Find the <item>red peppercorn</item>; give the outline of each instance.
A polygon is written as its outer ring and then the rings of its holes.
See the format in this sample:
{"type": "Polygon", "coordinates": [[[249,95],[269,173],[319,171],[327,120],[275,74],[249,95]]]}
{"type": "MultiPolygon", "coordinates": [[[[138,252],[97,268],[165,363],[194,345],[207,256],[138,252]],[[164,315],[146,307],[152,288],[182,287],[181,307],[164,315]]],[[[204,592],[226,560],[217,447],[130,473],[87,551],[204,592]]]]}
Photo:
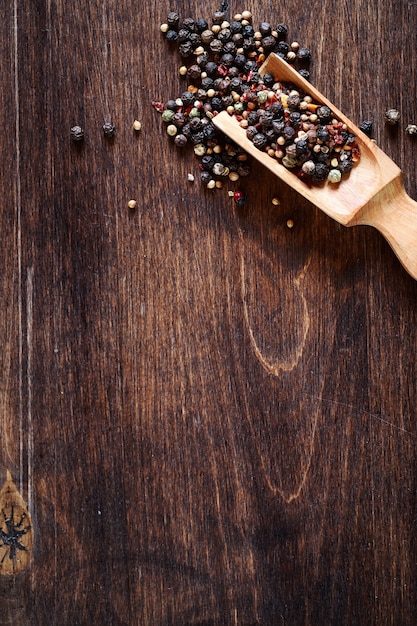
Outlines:
{"type": "Polygon", "coordinates": [[[241,191],[234,191],[233,196],[233,198],[235,202],[238,206],[243,206],[245,203],[246,202],[246,198],[245,194],[241,191]]]}

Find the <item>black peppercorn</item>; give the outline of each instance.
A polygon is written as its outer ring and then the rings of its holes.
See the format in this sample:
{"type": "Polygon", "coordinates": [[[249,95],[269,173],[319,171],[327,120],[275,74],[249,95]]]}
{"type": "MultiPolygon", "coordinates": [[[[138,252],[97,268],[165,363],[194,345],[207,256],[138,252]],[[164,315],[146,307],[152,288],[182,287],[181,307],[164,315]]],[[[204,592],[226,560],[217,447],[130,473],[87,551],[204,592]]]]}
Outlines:
{"type": "Polygon", "coordinates": [[[205,19],[201,18],[200,18],[196,20],[195,25],[197,32],[201,33],[206,30],[208,29],[208,23],[205,19]]]}
{"type": "Polygon", "coordinates": [[[273,120],[273,115],[270,111],[265,111],[259,120],[263,130],[267,129],[272,128],[273,120]]]}
{"type": "Polygon", "coordinates": [[[300,47],[297,52],[297,58],[302,61],[306,62],[310,61],[311,57],[311,53],[309,49],[304,47],[300,47]]]}
{"type": "Polygon", "coordinates": [[[247,74],[252,73],[252,75],[250,79],[250,82],[258,82],[259,80],[259,75],[257,72],[258,67],[256,62],[251,60],[250,60],[245,63],[243,70],[247,73],[247,74]]]}
{"type": "Polygon", "coordinates": [[[114,136],[116,129],[114,125],[110,122],[106,122],[103,126],[103,130],[105,137],[111,138],[114,136]]]}
{"type": "Polygon", "coordinates": [[[187,40],[179,45],[178,50],[181,57],[186,58],[187,58],[193,54],[193,46],[191,42],[187,40]]]}
{"type": "Polygon", "coordinates": [[[181,28],[178,32],[178,41],[182,43],[183,42],[187,41],[189,38],[190,34],[189,30],[185,29],[186,28],[181,28]]]}
{"type": "Polygon", "coordinates": [[[226,109],[228,107],[233,105],[234,101],[233,96],[231,95],[227,95],[222,97],[222,104],[224,109],[226,109]]]}
{"type": "Polygon", "coordinates": [[[184,106],[187,107],[194,102],[195,98],[195,95],[191,92],[187,90],[181,95],[181,99],[183,103],[184,106]]]}
{"type": "Polygon", "coordinates": [[[290,48],[288,43],[284,41],[279,41],[276,47],[278,53],[282,55],[286,55],[288,52],[290,48]]]}
{"type": "Polygon", "coordinates": [[[232,35],[232,42],[234,43],[237,48],[239,48],[242,46],[244,39],[243,35],[240,33],[236,33],[232,35]]]}
{"type": "Polygon", "coordinates": [[[267,87],[271,87],[274,85],[275,81],[274,76],[268,73],[265,73],[262,78],[263,78],[264,85],[267,87]]]}
{"type": "Polygon", "coordinates": [[[193,46],[195,48],[201,44],[201,39],[198,33],[194,33],[194,32],[189,34],[189,38],[188,39],[193,46]]]}
{"type": "Polygon", "coordinates": [[[250,169],[248,165],[239,165],[237,171],[239,175],[239,176],[244,177],[249,175],[250,173],[250,169]]]}
{"type": "Polygon", "coordinates": [[[254,34],[254,28],[250,25],[245,25],[242,30],[242,34],[244,38],[253,38],[254,34]]]}
{"type": "Polygon", "coordinates": [[[288,141],[292,140],[295,134],[295,129],[291,126],[285,126],[284,130],[283,131],[283,135],[285,140],[288,141]]]}
{"type": "Polygon", "coordinates": [[[239,93],[240,93],[242,84],[242,80],[240,77],[236,76],[237,77],[233,77],[230,81],[230,86],[231,90],[236,92],[239,93]]]}
{"type": "Polygon", "coordinates": [[[178,108],[177,107],[175,100],[171,100],[173,99],[169,100],[168,100],[164,107],[165,109],[174,111],[178,108]]]}
{"type": "Polygon", "coordinates": [[[203,130],[204,138],[206,142],[209,142],[217,137],[217,133],[216,129],[213,124],[209,124],[205,126],[203,130]]]}
{"type": "Polygon", "coordinates": [[[184,18],[184,19],[181,26],[182,26],[182,28],[186,29],[191,32],[194,32],[196,28],[194,19],[190,17],[186,17],[188,18],[184,18]]]}
{"type": "Polygon", "coordinates": [[[216,10],[213,16],[213,24],[221,24],[226,18],[226,14],[224,11],[218,10],[217,12],[216,10]]]}
{"type": "Polygon", "coordinates": [[[211,179],[211,175],[209,171],[207,171],[203,170],[200,175],[201,182],[204,184],[207,184],[211,179]]]}
{"type": "Polygon", "coordinates": [[[258,123],[258,119],[257,112],[255,111],[251,111],[248,116],[247,119],[249,125],[255,125],[258,123]]]}
{"type": "Polygon", "coordinates": [[[264,52],[268,52],[274,49],[277,43],[277,40],[271,35],[262,38],[261,43],[262,48],[263,46],[264,52]]]}
{"type": "Polygon", "coordinates": [[[321,105],[323,106],[318,107],[316,113],[321,123],[329,122],[332,118],[332,113],[329,107],[325,105],[321,105]]]}
{"type": "Polygon", "coordinates": [[[191,134],[190,140],[193,145],[202,144],[203,144],[204,140],[204,135],[203,131],[198,131],[196,132],[191,134]]]}
{"type": "Polygon", "coordinates": [[[204,101],[207,99],[207,92],[205,89],[199,88],[196,93],[197,100],[204,101]]]}
{"type": "Polygon", "coordinates": [[[259,27],[259,29],[260,33],[264,36],[270,35],[271,31],[271,26],[270,24],[266,22],[262,22],[259,27]]]}
{"type": "Polygon", "coordinates": [[[294,128],[298,128],[301,123],[301,116],[299,112],[297,111],[292,111],[294,112],[290,113],[290,121],[292,125],[294,128]]]}
{"type": "Polygon", "coordinates": [[[306,69],[302,68],[299,70],[299,74],[306,80],[309,80],[310,76],[310,72],[306,69]]]}
{"type": "Polygon", "coordinates": [[[196,57],[196,61],[199,66],[204,69],[206,66],[209,60],[209,57],[207,52],[203,52],[205,53],[200,54],[196,57]]]}
{"type": "Polygon", "coordinates": [[[245,38],[243,42],[242,47],[245,53],[247,54],[256,50],[256,43],[254,38],[250,37],[251,38],[245,38]]]}
{"type": "Polygon", "coordinates": [[[187,138],[185,135],[181,134],[177,134],[175,137],[174,141],[177,146],[180,147],[184,147],[188,142],[187,138]]]}
{"type": "Polygon", "coordinates": [[[231,29],[226,28],[224,29],[223,29],[218,33],[217,38],[224,44],[230,41],[231,39],[232,34],[230,30],[231,29]]]}
{"type": "Polygon", "coordinates": [[[178,39],[178,35],[177,31],[170,29],[172,30],[168,30],[166,34],[166,38],[168,42],[176,42],[178,39]]]}
{"type": "Polygon", "coordinates": [[[329,168],[323,163],[317,163],[312,177],[315,182],[323,182],[327,177],[329,172],[329,168]]]}
{"type": "Polygon", "coordinates": [[[241,54],[237,54],[234,61],[235,65],[240,69],[241,69],[245,66],[246,62],[246,58],[245,55],[241,54]]]}
{"type": "Polygon", "coordinates": [[[253,137],[252,141],[255,147],[261,150],[265,148],[268,142],[268,141],[264,134],[260,133],[258,133],[253,137]]]}
{"type": "Polygon", "coordinates": [[[233,34],[238,33],[243,29],[242,25],[240,21],[233,20],[230,24],[229,28],[233,34]]]}
{"type": "Polygon", "coordinates": [[[218,39],[216,38],[211,41],[209,45],[210,49],[213,54],[219,54],[222,50],[223,46],[222,42],[218,39]]]}
{"type": "Polygon", "coordinates": [[[373,122],[369,120],[365,120],[359,125],[359,129],[365,134],[370,137],[372,136],[373,130],[373,122]]]}
{"type": "Polygon", "coordinates": [[[229,53],[224,53],[226,54],[223,54],[220,60],[221,64],[225,66],[226,67],[230,67],[233,65],[234,61],[234,55],[229,53]]]}
{"type": "Polygon", "coordinates": [[[253,139],[258,132],[258,131],[255,126],[248,126],[246,130],[246,137],[247,135],[248,139],[253,140],[253,139]]]}
{"type": "Polygon", "coordinates": [[[178,13],[174,12],[169,12],[167,18],[167,23],[172,27],[177,27],[179,23],[179,17],[178,13]]]}
{"type": "Polygon", "coordinates": [[[274,120],[272,124],[272,128],[277,136],[282,134],[283,131],[285,127],[285,123],[284,120],[274,120]]]}
{"type": "Polygon", "coordinates": [[[191,127],[192,132],[198,131],[202,128],[203,124],[202,120],[198,117],[195,117],[190,119],[189,123],[190,129],[191,127]]]}
{"type": "Polygon", "coordinates": [[[327,164],[329,160],[328,153],[326,152],[317,152],[319,153],[315,153],[314,158],[317,162],[318,163],[327,164]]]}
{"type": "Polygon", "coordinates": [[[326,142],[329,140],[330,134],[326,127],[322,127],[324,126],[317,128],[317,139],[321,141],[322,142],[326,142]]]}
{"type": "Polygon", "coordinates": [[[74,142],[79,142],[83,140],[84,138],[84,132],[82,128],[79,125],[72,127],[70,131],[71,137],[74,142]]]}
{"type": "Polygon", "coordinates": [[[299,95],[294,94],[290,94],[287,100],[287,105],[290,111],[293,111],[297,110],[300,104],[300,99],[299,95]]]}
{"type": "Polygon", "coordinates": [[[343,173],[345,173],[349,172],[352,168],[353,164],[351,159],[349,158],[342,160],[341,158],[338,165],[338,169],[343,173]]]}
{"type": "Polygon", "coordinates": [[[299,140],[296,145],[296,153],[299,155],[303,155],[307,153],[308,151],[308,145],[307,141],[303,140],[299,140]]]}
{"type": "Polygon", "coordinates": [[[188,68],[187,72],[187,76],[190,80],[194,82],[199,80],[201,76],[201,71],[202,71],[199,65],[197,64],[193,64],[188,68]]]}
{"type": "Polygon", "coordinates": [[[222,109],[222,102],[221,98],[214,96],[211,101],[211,106],[214,111],[221,111],[222,109]]]}
{"type": "Polygon", "coordinates": [[[176,112],[172,118],[171,123],[175,125],[178,129],[184,126],[186,120],[184,114],[181,112],[176,112]]]}
{"type": "Polygon", "coordinates": [[[186,136],[188,139],[190,138],[192,134],[192,130],[190,125],[191,124],[187,123],[182,127],[182,134],[186,136]]]}
{"type": "Polygon", "coordinates": [[[286,25],[282,23],[280,23],[276,26],[275,31],[277,32],[278,36],[279,39],[282,40],[286,38],[288,33],[288,29],[286,25]]]}
{"type": "Polygon", "coordinates": [[[276,119],[282,119],[284,115],[284,108],[281,102],[277,101],[276,101],[271,105],[270,109],[276,119]]]}
{"type": "Polygon", "coordinates": [[[201,160],[201,165],[204,171],[211,171],[213,168],[215,161],[215,159],[210,155],[204,155],[201,160]]]}
{"type": "Polygon", "coordinates": [[[208,76],[212,77],[217,75],[217,65],[215,62],[209,61],[206,66],[205,68],[205,72],[206,72],[208,76]]]}

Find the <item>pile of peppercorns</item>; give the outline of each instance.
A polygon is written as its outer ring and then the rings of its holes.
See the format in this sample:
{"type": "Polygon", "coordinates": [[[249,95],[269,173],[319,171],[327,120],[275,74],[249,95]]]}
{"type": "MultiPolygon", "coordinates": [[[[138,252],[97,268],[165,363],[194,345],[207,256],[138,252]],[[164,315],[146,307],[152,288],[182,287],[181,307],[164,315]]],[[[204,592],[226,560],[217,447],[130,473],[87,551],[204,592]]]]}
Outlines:
{"type": "Polygon", "coordinates": [[[161,113],[168,134],[180,148],[192,144],[196,156],[200,158],[201,180],[210,189],[221,188],[226,177],[233,182],[249,174],[248,155],[219,131],[211,121],[221,110],[235,116],[254,145],[279,161],[301,178],[317,184],[327,180],[336,184],[360,157],[359,150],[354,137],[342,122],[336,120],[328,107],[315,104],[309,94],[301,94],[289,84],[277,83],[270,74],[259,75],[259,69],[268,54],[273,52],[295,67],[304,78],[309,79],[310,51],[297,42],[287,43],[288,27],[281,23],[274,27],[269,22],[262,22],[256,31],[253,26],[251,13],[245,10],[228,21],[224,10],[214,12],[211,25],[205,19],[181,18],[176,12],[170,12],[161,28],[168,42],[176,46],[184,64],[180,68],[180,75],[186,78],[188,86],[178,98],[162,102],[153,102],[154,107],[161,113]]]}
{"type": "Polygon", "coordinates": [[[247,11],[237,14],[229,21],[224,10],[214,12],[210,25],[207,20],[187,17],[181,20],[177,12],[170,12],[161,28],[168,42],[177,49],[183,64],[178,72],[187,82],[187,87],[179,97],[163,102],[152,102],[155,109],[161,113],[168,134],[178,147],[192,146],[195,154],[200,160],[201,180],[209,189],[221,188],[225,180],[236,181],[250,173],[249,158],[245,151],[225,137],[212,123],[212,118],[221,111],[233,109],[236,115],[246,114],[248,100],[245,95],[258,89],[261,79],[258,70],[268,54],[273,51],[295,67],[305,78],[309,78],[308,66],[311,58],[310,51],[296,42],[287,43],[288,27],[281,23],[274,27],[266,22],[261,23],[258,30],[253,28],[251,12],[247,11]]]}

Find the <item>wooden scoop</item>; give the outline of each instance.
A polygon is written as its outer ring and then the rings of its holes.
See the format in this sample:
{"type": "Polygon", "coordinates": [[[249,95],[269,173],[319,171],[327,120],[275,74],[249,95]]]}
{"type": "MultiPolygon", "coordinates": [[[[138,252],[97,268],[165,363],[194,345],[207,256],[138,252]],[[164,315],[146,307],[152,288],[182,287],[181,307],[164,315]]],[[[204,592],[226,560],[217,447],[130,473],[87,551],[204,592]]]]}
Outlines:
{"type": "Polygon", "coordinates": [[[291,83],[299,89],[312,96],[315,102],[327,105],[338,119],[346,124],[349,131],[356,135],[361,154],[359,162],[355,164],[347,177],[343,177],[339,184],[326,183],[322,186],[309,185],[268,154],[256,148],[246,136],[246,131],[239,124],[236,118],[223,111],[212,119],[213,123],[237,144],[267,167],[275,174],[332,218],[347,226],[366,224],[375,227],[384,235],[405,268],[417,280],[417,203],[406,194],[403,184],[402,172],[396,164],[361,131],[304,78],[279,57],[272,52],[260,68],[260,74],[270,73],[277,81],[291,83]]]}

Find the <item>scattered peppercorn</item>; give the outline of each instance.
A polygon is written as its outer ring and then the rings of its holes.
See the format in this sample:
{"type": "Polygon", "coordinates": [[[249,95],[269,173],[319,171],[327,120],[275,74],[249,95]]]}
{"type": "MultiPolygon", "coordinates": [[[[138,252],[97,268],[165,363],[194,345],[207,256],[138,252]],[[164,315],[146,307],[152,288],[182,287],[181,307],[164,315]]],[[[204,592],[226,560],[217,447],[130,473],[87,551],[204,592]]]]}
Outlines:
{"type": "Polygon", "coordinates": [[[72,127],[70,131],[71,137],[74,142],[79,142],[83,140],[84,138],[84,132],[82,128],[80,126],[76,125],[77,126],[72,127]]]}
{"type": "Polygon", "coordinates": [[[134,199],[130,200],[129,199],[128,206],[131,209],[135,209],[137,205],[137,204],[136,200],[132,200],[134,199]]]}
{"type": "Polygon", "coordinates": [[[417,135],[417,125],[415,124],[410,124],[405,128],[406,132],[410,135],[417,135]]]}
{"type": "Polygon", "coordinates": [[[400,119],[401,115],[399,111],[395,109],[390,109],[386,111],[385,115],[385,119],[388,124],[393,126],[398,124],[398,123],[400,119]]]}
{"type": "Polygon", "coordinates": [[[244,205],[246,201],[246,197],[244,193],[241,191],[234,191],[233,196],[234,202],[240,207],[244,205]]]}
{"type": "Polygon", "coordinates": [[[359,129],[365,134],[369,137],[371,137],[373,133],[373,122],[370,120],[365,120],[359,125],[359,129]]]}
{"type": "Polygon", "coordinates": [[[142,126],[141,122],[137,120],[136,119],[133,123],[133,130],[136,130],[134,131],[139,132],[141,130],[142,126]]]}
{"type": "Polygon", "coordinates": [[[110,138],[114,137],[116,129],[114,125],[110,122],[105,122],[105,123],[103,126],[103,130],[105,137],[110,138]]]}

